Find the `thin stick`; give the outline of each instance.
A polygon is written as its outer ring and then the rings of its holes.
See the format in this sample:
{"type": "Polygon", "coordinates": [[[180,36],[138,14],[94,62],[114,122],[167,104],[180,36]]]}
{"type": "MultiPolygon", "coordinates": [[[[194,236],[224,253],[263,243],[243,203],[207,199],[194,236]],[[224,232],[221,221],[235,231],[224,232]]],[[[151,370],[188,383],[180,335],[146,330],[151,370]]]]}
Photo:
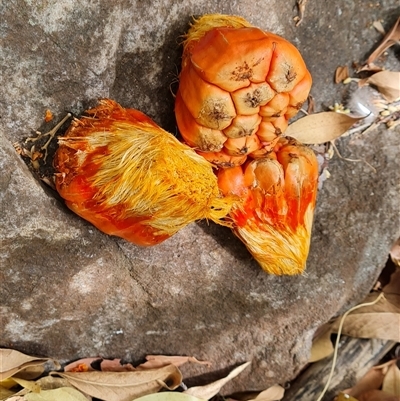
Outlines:
{"type": "Polygon", "coordinates": [[[352,312],[360,308],[367,306],[371,306],[375,304],[385,297],[383,291],[374,301],[367,303],[359,304],[345,312],[341,318],[338,330],[337,335],[331,369],[328,378],[328,380],[322,392],[317,401],[321,401],[323,397],[326,393],[328,389],[333,376],[337,358],[340,339],[342,330],[344,323],[345,318],[352,312]]]}

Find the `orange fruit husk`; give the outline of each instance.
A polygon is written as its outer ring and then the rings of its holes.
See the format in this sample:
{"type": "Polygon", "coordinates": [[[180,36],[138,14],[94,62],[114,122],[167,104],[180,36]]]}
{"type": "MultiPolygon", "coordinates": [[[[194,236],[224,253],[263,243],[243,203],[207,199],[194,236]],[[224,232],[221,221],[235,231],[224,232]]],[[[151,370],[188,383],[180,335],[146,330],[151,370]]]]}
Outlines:
{"type": "Polygon", "coordinates": [[[229,221],[221,221],[230,211],[234,202],[234,197],[225,197],[221,195],[211,164],[201,157],[193,150],[162,129],[143,113],[133,109],[125,109],[112,100],[104,99],[93,109],[87,111],[88,116],[73,121],[65,136],[59,139],[59,147],[54,158],[56,188],[69,208],[107,234],[115,235],[142,246],[153,245],[163,241],[191,222],[201,219],[207,219],[228,225],[229,221]]]}
{"type": "Polygon", "coordinates": [[[272,149],[288,125],[288,120],[296,114],[307,97],[313,81],[298,50],[291,43],[279,36],[253,26],[241,17],[218,14],[209,14],[195,20],[187,34],[183,46],[182,68],[175,106],[176,119],[181,134],[185,142],[211,161],[221,167],[229,167],[242,164],[249,156],[259,157],[272,149]],[[245,137],[251,137],[251,146],[243,145],[245,137]],[[219,151],[223,156],[220,164],[216,155],[219,151]],[[225,155],[233,156],[227,164],[225,155]],[[253,140],[256,135],[259,141],[253,140]]]}
{"type": "Polygon", "coordinates": [[[313,217],[317,193],[318,177],[318,164],[314,151],[292,140],[280,139],[279,143],[267,157],[257,159],[247,162],[243,165],[218,171],[218,179],[220,188],[224,194],[230,196],[234,194],[242,199],[242,203],[235,205],[230,214],[233,224],[233,231],[240,238],[257,261],[266,272],[279,275],[290,275],[299,274],[304,271],[309,251],[313,217]]]}

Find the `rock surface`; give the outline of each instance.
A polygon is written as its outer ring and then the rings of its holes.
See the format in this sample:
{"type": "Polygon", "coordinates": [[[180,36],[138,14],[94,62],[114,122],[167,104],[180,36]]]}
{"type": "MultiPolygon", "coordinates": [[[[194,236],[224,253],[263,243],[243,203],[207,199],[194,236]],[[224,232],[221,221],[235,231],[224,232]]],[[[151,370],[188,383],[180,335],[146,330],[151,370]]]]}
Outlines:
{"type": "MultiPolygon", "coordinates": [[[[274,277],[262,272],[241,243],[227,229],[204,223],[192,224],[161,245],[144,249],[105,235],[67,210],[60,199],[37,181],[12,147],[12,143],[27,137],[42,125],[45,110],[50,109],[59,120],[67,110],[78,114],[98,97],[111,97],[125,106],[141,109],[170,132],[176,132],[170,84],[176,80],[180,58],[179,36],[187,29],[191,15],[216,12],[242,15],[254,24],[282,35],[299,47],[314,77],[313,94],[319,110],[343,98],[343,86],[332,84],[335,67],[363,59],[381,37],[371,26],[373,21],[383,19],[386,29],[392,25],[400,10],[395,0],[367,3],[363,1],[309,2],[303,23],[296,28],[293,22],[295,2],[265,1],[246,1],[221,4],[217,1],[186,1],[182,4],[167,0],[147,1],[81,2],[70,0],[41,2],[16,0],[1,4],[2,72],[0,163],[1,307],[0,346],[68,361],[87,356],[122,357],[138,362],[147,354],[191,355],[213,362],[212,369],[189,366],[186,370],[187,384],[201,383],[220,376],[239,363],[251,360],[253,365],[224,389],[225,393],[244,390],[259,390],[277,382],[282,383],[292,378],[306,362],[314,330],[321,324],[361,299],[371,288],[386,260],[391,245],[399,235],[400,130],[375,130],[355,141],[348,138],[340,141],[339,148],[344,156],[368,161],[353,163],[334,157],[329,166],[330,176],[319,193],[311,250],[306,274],[298,277],[274,277]]],[[[398,61],[393,57],[388,61],[398,65],[398,61]]]]}

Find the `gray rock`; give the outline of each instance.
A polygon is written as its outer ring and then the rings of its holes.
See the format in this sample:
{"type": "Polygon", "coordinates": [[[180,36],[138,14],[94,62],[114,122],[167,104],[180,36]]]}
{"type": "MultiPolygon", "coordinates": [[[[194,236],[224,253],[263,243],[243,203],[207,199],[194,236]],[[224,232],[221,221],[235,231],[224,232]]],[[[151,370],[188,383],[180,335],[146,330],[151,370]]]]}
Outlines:
{"type": "MultiPolygon", "coordinates": [[[[59,119],[68,111],[79,113],[99,97],[111,97],[125,106],[143,110],[170,132],[176,132],[170,84],[176,79],[180,58],[179,36],[187,29],[191,16],[211,12],[240,14],[256,25],[285,36],[300,48],[314,77],[313,93],[319,109],[342,99],[343,86],[333,84],[332,78],[337,65],[362,60],[379,39],[379,34],[369,27],[374,20],[383,18],[388,29],[396,17],[396,1],[387,0],[365,6],[363,1],[308,2],[304,22],[297,28],[293,27],[294,2],[264,1],[247,1],[222,5],[216,1],[186,1],[182,4],[170,1],[115,2],[111,3],[67,1],[42,2],[17,0],[1,4],[2,65],[0,106],[2,131],[0,164],[1,206],[1,346],[68,361],[87,356],[122,357],[138,362],[147,354],[168,354],[191,355],[213,362],[212,369],[190,366],[185,369],[188,384],[198,384],[220,376],[239,363],[252,360],[252,367],[225,388],[224,392],[265,388],[276,382],[283,383],[293,377],[307,360],[314,330],[321,324],[363,298],[372,286],[385,262],[391,245],[398,236],[400,164],[398,156],[400,141],[399,131],[382,129],[371,132],[357,140],[347,138],[340,141],[339,148],[344,156],[369,162],[349,162],[334,157],[329,166],[330,176],[319,193],[311,250],[306,275],[295,277],[278,277],[266,275],[253,260],[239,240],[227,229],[203,222],[192,224],[164,243],[153,248],[139,248],[122,240],[107,236],[70,212],[53,192],[37,181],[11,146],[42,125],[44,112],[48,107],[59,119]]],[[[393,56],[387,63],[397,64],[393,56]]]]}

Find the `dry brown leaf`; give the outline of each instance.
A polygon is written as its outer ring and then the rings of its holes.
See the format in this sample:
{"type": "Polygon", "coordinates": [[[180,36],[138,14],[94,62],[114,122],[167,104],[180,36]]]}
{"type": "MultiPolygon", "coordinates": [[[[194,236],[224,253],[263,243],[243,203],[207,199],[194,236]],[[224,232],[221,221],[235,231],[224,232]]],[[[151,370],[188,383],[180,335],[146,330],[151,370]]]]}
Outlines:
{"type": "Polygon", "coordinates": [[[21,379],[19,378],[13,377],[12,380],[13,380],[18,384],[25,389],[26,389],[31,392],[39,393],[41,389],[39,385],[33,381],[21,379]]]}
{"type": "Polygon", "coordinates": [[[191,362],[207,366],[211,366],[211,363],[208,361],[199,361],[195,357],[181,356],[176,356],[154,355],[148,355],[144,358],[148,361],[136,367],[139,369],[152,369],[161,367],[166,366],[171,364],[177,367],[181,366],[187,362],[191,362]]]}
{"type": "Polygon", "coordinates": [[[203,401],[205,400],[185,394],[177,392],[162,392],[160,393],[152,394],[148,395],[135,399],[135,401],[203,401]]]}
{"type": "Polygon", "coordinates": [[[383,291],[387,300],[399,308],[400,308],[400,270],[398,267],[390,277],[390,280],[388,284],[387,284],[383,287],[383,291]]]}
{"type": "Polygon", "coordinates": [[[379,20],[375,21],[374,21],[372,25],[377,31],[383,35],[387,34],[386,33],[384,29],[381,21],[379,20]]]}
{"type": "Polygon", "coordinates": [[[33,380],[39,377],[44,373],[45,369],[46,368],[42,365],[34,365],[36,366],[31,366],[24,369],[15,374],[14,377],[15,377],[27,380],[33,380]]]}
{"type": "Polygon", "coordinates": [[[392,247],[390,251],[390,255],[391,259],[395,265],[396,264],[399,268],[400,266],[400,239],[398,239],[392,247]]]}
{"type": "MultiPolygon", "coordinates": [[[[343,324],[342,334],[349,336],[363,338],[378,338],[396,341],[400,341],[400,295],[385,293],[385,296],[380,298],[378,302],[372,305],[362,307],[351,313],[347,316],[343,324]]],[[[363,303],[369,303],[374,301],[379,297],[379,293],[371,293],[366,298],[363,303]]],[[[341,318],[339,317],[333,324],[332,331],[337,333],[341,318]]]]}
{"type": "Polygon", "coordinates": [[[339,66],[336,68],[335,75],[335,83],[337,84],[341,82],[342,82],[349,77],[349,71],[348,66],[339,66]]]}
{"type": "Polygon", "coordinates": [[[397,365],[395,359],[392,364],[389,367],[384,378],[382,386],[382,391],[394,395],[398,397],[400,397],[400,370],[397,365]]]}
{"type": "Polygon", "coordinates": [[[278,385],[274,385],[263,391],[257,395],[257,397],[252,400],[248,400],[251,401],[277,401],[281,400],[284,396],[284,392],[285,392],[284,388],[278,385]]]}
{"type": "Polygon", "coordinates": [[[205,399],[209,399],[218,394],[220,390],[224,385],[235,377],[243,371],[247,367],[251,364],[251,362],[247,362],[232,370],[226,377],[204,386],[200,386],[192,387],[182,393],[191,395],[196,397],[205,399]]]}
{"type": "Polygon", "coordinates": [[[16,392],[4,387],[0,386],[0,400],[4,400],[8,399],[14,395],[15,395],[16,392]]]}
{"type": "Polygon", "coordinates": [[[379,367],[373,367],[367,371],[367,372],[352,388],[344,390],[343,393],[347,394],[358,399],[362,394],[370,390],[379,389],[382,385],[385,375],[384,371],[379,367]]]}
{"type": "Polygon", "coordinates": [[[178,368],[173,365],[170,365],[159,369],[145,370],[130,372],[51,372],[51,375],[58,375],[66,379],[75,387],[81,391],[93,397],[99,398],[106,401],[130,401],[135,398],[145,395],[157,392],[162,388],[172,390],[176,388],[181,384],[182,376],[178,368]]]}
{"type": "Polygon", "coordinates": [[[330,324],[325,326],[324,330],[320,332],[318,336],[313,340],[310,357],[308,362],[311,363],[318,361],[325,358],[329,356],[334,352],[334,348],[331,339],[332,329],[332,325],[330,324]]]}
{"type": "Polygon", "coordinates": [[[0,367],[0,381],[1,381],[16,374],[18,372],[28,367],[32,366],[41,365],[51,360],[48,358],[42,358],[34,357],[27,355],[15,350],[9,349],[0,349],[0,358],[1,362],[0,367]]]}
{"type": "Polygon", "coordinates": [[[353,315],[351,313],[346,319],[342,331],[343,335],[360,338],[376,338],[400,342],[400,315],[395,313],[365,313],[353,315]]]}
{"type": "Polygon", "coordinates": [[[39,393],[41,394],[33,393],[29,393],[24,396],[24,400],[29,401],[88,401],[87,397],[79,391],[71,387],[67,387],[65,388],[61,388],[50,390],[46,390],[39,393]]]}
{"type": "Polygon", "coordinates": [[[361,119],[352,117],[346,114],[328,111],[309,115],[300,119],[289,125],[289,126],[285,132],[285,135],[293,138],[305,144],[320,144],[332,141],[342,135],[355,123],[361,119]]]}
{"type": "Polygon", "coordinates": [[[393,102],[400,98],[400,72],[390,71],[384,70],[386,71],[381,71],[374,74],[368,78],[366,82],[375,86],[376,86],[380,93],[385,97],[388,102],[393,102]]]}
{"type": "Polygon", "coordinates": [[[99,358],[93,357],[95,358],[87,358],[81,359],[71,363],[64,367],[64,372],[76,372],[99,371],[105,371],[120,372],[133,371],[136,369],[129,363],[125,363],[120,359],[107,359],[99,358]]]}
{"type": "Polygon", "coordinates": [[[368,58],[366,62],[366,65],[373,63],[377,58],[379,58],[382,53],[390,47],[400,41],[400,16],[395,23],[385,36],[378,47],[376,49],[368,58]]]}
{"type": "Polygon", "coordinates": [[[399,401],[399,398],[396,396],[394,396],[385,392],[381,390],[371,390],[367,392],[362,394],[358,399],[358,401],[399,401]]]}

